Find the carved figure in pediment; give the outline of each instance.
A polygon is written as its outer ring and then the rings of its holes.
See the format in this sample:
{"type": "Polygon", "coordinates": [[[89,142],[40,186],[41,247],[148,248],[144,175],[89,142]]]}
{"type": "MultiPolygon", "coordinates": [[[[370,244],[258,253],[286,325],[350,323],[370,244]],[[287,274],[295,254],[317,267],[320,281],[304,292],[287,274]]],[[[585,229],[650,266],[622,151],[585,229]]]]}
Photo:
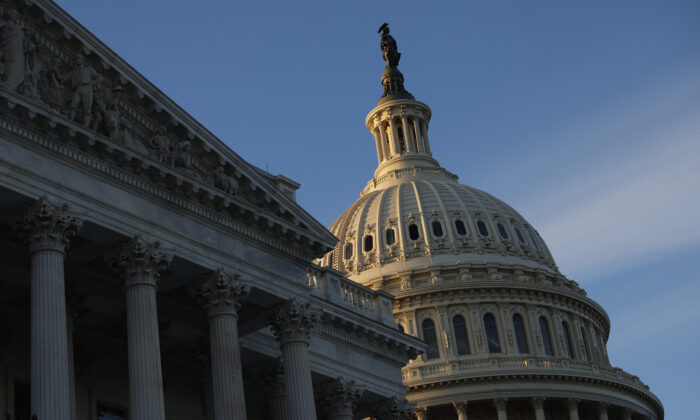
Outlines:
{"type": "Polygon", "coordinates": [[[79,105],[81,105],[82,116],[84,125],[89,126],[92,118],[92,108],[94,96],[94,88],[96,83],[102,80],[101,75],[85,63],[85,59],[82,55],[78,55],[76,59],[76,65],[72,71],[61,78],[65,82],[69,82],[72,90],[69,117],[75,120],[79,105]]]}
{"type": "Polygon", "coordinates": [[[19,23],[16,16],[11,16],[5,15],[0,20],[0,49],[2,52],[2,82],[4,86],[11,90],[16,90],[24,80],[25,76],[25,60],[24,56],[25,48],[25,36],[23,28],[19,23]]]}
{"type": "Polygon", "coordinates": [[[121,129],[118,135],[118,140],[121,144],[130,149],[134,151],[144,155],[149,155],[148,150],[141,140],[137,138],[135,133],[133,127],[132,123],[125,119],[121,119],[120,125],[121,129]]]}
{"type": "Polygon", "coordinates": [[[48,62],[47,66],[39,73],[38,88],[41,99],[52,108],[59,112],[63,112],[63,108],[65,101],[64,88],[60,81],[61,76],[58,70],[58,65],[52,57],[48,62]]]}
{"type": "Polygon", "coordinates": [[[192,165],[190,150],[191,143],[188,141],[179,141],[176,147],[173,148],[171,160],[171,166],[176,167],[182,167],[186,169],[191,169],[192,165]]]}
{"type": "Polygon", "coordinates": [[[153,151],[153,157],[158,161],[163,164],[169,164],[172,153],[172,144],[170,140],[167,136],[167,131],[165,127],[161,127],[156,134],[151,137],[149,144],[153,151]]]}
{"type": "Polygon", "coordinates": [[[235,195],[238,194],[238,190],[239,186],[238,181],[233,177],[226,174],[222,166],[218,166],[215,170],[214,177],[214,185],[218,188],[229,194],[235,195]]]}
{"type": "Polygon", "coordinates": [[[95,90],[95,94],[93,110],[93,119],[91,128],[96,131],[101,130],[112,139],[116,141],[119,137],[119,126],[120,116],[116,94],[123,89],[118,85],[111,89],[98,83],[98,89],[95,90]]]}
{"type": "Polygon", "coordinates": [[[31,37],[25,37],[24,43],[25,73],[24,71],[25,76],[21,88],[22,93],[32,98],[40,98],[38,87],[38,82],[39,78],[38,71],[38,64],[36,50],[36,44],[31,37]]]}

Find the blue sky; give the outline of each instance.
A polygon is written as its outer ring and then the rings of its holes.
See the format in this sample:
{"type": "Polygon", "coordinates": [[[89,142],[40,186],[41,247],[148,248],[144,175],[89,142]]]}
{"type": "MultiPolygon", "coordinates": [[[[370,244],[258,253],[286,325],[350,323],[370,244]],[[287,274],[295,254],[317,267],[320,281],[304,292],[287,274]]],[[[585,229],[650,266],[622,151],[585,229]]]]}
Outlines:
{"type": "Polygon", "coordinates": [[[640,376],[663,401],[668,419],[693,419],[700,364],[695,356],[700,337],[700,1],[463,1],[459,2],[389,1],[318,2],[140,1],[64,0],[57,2],[133,66],[247,160],[274,173],[281,173],[303,184],[297,199],[313,215],[327,226],[355,200],[377,166],[374,142],[363,121],[381,94],[380,78],[383,68],[376,30],[383,21],[389,22],[403,56],[400,65],[408,90],[434,110],[429,134],[434,156],[465,183],[488,191],[512,205],[537,228],[550,247],[563,273],[579,283],[607,310],[613,323],[609,351],[613,364],[640,376]]]}

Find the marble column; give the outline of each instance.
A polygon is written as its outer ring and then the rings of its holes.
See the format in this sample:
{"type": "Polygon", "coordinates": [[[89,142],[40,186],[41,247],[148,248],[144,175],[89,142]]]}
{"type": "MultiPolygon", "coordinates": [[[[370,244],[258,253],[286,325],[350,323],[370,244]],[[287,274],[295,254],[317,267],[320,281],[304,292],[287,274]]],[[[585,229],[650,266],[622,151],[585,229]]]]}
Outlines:
{"type": "Polygon", "coordinates": [[[505,398],[499,398],[494,400],[494,405],[496,409],[497,413],[497,416],[498,420],[507,420],[507,399],[505,398]]]}
{"type": "Polygon", "coordinates": [[[538,420],[546,420],[544,408],[544,401],[545,399],[541,397],[536,397],[532,399],[532,403],[535,413],[535,419],[538,420]]]}
{"type": "Polygon", "coordinates": [[[402,125],[402,129],[407,152],[415,152],[413,137],[409,128],[408,119],[405,115],[401,117],[402,125]]]}
{"type": "Polygon", "coordinates": [[[381,164],[383,160],[383,156],[384,154],[383,149],[384,145],[382,142],[380,131],[381,131],[379,124],[375,124],[373,132],[375,139],[376,144],[377,152],[378,163],[381,164]]]}
{"type": "Polygon", "coordinates": [[[272,364],[267,367],[263,373],[263,381],[265,385],[265,390],[268,395],[265,418],[268,420],[286,420],[286,406],[285,408],[286,392],[284,386],[284,377],[282,363],[281,359],[277,358],[272,364]]]}
{"type": "Polygon", "coordinates": [[[605,403],[599,403],[597,407],[598,411],[599,420],[608,420],[608,407],[609,405],[605,403]]]}
{"type": "Polygon", "coordinates": [[[380,121],[379,126],[379,131],[382,145],[383,155],[383,160],[387,159],[392,155],[391,148],[387,135],[386,127],[384,123],[380,121]]]}
{"type": "Polygon", "coordinates": [[[75,318],[77,318],[78,306],[83,302],[84,298],[73,286],[69,284],[66,293],[66,306],[67,328],[67,343],[68,347],[70,395],[71,415],[71,419],[76,419],[76,375],[75,362],[74,343],[73,339],[75,318]]]}
{"type": "Polygon", "coordinates": [[[421,132],[422,130],[424,144],[425,152],[430,155],[432,154],[431,151],[429,142],[428,131],[428,125],[427,121],[424,121],[421,126],[421,132]]]}
{"type": "Polygon", "coordinates": [[[566,403],[567,403],[567,408],[569,415],[569,420],[579,420],[578,405],[578,400],[574,399],[568,399],[566,403]]]}
{"type": "Polygon", "coordinates": [[[392,146],[392,151],[394,155],[400,155],[401,153],[400,143],[398,135],[398,131],[396,125],[395,119],[392,118],[390,121],[391,136],[392,146]]]}
{"type": "Polygon", "coordinates": [[[418,117],[414,117],[413,121],[413,125],[415,134],[415,138],[417,147],[417,152],[425,153],[425,148],[423,142],[421,130],[420,125],[420,121],[418,117]]]}
{"type": "Polygon", "coordinates": [[[354,416],[354,411],[364,391],[355,385],[355,381],[347,381],[340,377],[331,381],[321,384],[317,393],[320,403],[327,415],[327,420],[353,420],[354,416]]]}
{"type": "Polygon", "coordinates": [[[631,420],[633,411],[629,408],[624,408],[622,411],[622,420],[631,420]]]}
{"type": "Polygon", "coordinates": [[[467,413],[468,403],[465,401],[462,401],[458,402],[454,402],[453,405],[456,411],[458,418],[458,420],[467,420],[467,413]]]}
{"type": "Polygon", "coordinates": [[[316,418],[314,395],[308,351],[310,340],[310,333],[317,322],[317,314],[311,309],[309,304],[302,304],[292,299],[278,306],[272,315],[270,322],[272,329],[280,343],[282,353],[285,389],[287,394],[286,399],[287,420],[307,420],[316,418]]]}
{"type": "Polygon", "coordinates": [[[21,217],[15,228],[29,246],[31,258],[30,274],[31,306],[31,414],[36,415],[38,419],[71,420],[69,357],[68,349],[64,270],[64,260],[71,236],[75,235],[82,225],[81,221],[67,213],[67,205],[54,205],[45,198],[41,198],[34,203],[21,209],[21,217]]]}
{"type": "Polygon", "coordinates": [[[123,278],[126,297],[128,357],[130,420],[164,420],[164,402],[156,295],[160,274],[171,262],[172,256],[161,249],[159,244],[147,242],[139,235],[119,244],[108,257],[108,262],[123,278]]]}
{"type": "Polygon", "coordinates": [[[246,418],[243,378],[237,325],[239,308],[249,293],[249,287],[239,282],[238,276],[227,273],[222,270],[218,270],[205,276],[192,292],[197,298],[207,311],[209,324],[213,408],[214,420],[238,420],[246,418]]]}

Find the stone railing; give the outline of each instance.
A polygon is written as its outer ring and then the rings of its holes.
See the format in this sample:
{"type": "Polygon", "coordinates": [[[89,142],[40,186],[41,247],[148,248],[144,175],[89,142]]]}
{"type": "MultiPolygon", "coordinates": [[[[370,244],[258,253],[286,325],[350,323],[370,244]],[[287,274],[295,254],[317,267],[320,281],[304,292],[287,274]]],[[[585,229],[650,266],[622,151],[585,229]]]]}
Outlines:
{"type": "Polygon", "coordinates": [[[525,357],[517,357],[506,356],[502,357],[456,359],[422,363],[420,361],[402,369],[404,383],[408,386],[443,380],[453,380],[458,378],[481,377],[486,377],[490,375],[527,374],[567,374],[595,376],[621,383],[649,393],[649,387],[640,380],[637,376],[629,374],[620,368],[603,365],[597,363],[563,358],[529,356],[525,357]]]}
{"type": "Polygon", "coordinates": [[[371,289],[346,278],[340,273],[330,268],[313,265],[307,272],[307,279],[309,287],[313,289],[312,293],[340,306],[347,308],[389,326],[396,327],[392,311],[392,295],[384,291],[371,289]]]}

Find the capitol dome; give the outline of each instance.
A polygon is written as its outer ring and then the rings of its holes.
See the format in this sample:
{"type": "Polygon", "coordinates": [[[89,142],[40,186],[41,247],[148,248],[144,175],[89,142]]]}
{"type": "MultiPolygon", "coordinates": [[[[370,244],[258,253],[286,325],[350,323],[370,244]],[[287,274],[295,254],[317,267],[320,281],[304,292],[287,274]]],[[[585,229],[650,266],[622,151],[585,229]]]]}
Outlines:
{"type": "Polygon", "coordinates": [[[400,55],[386,25],[382,26],[381,46],[387,67],[382,78],[384,93],[365,121],[376,142],[378,167],[357,201],[329,227],[339,240],[335,248],[316,262],[339,271],[358,283],[393,294],[393,318],[401,330],[428,343],[428,351],[402,369],[408,400],[415,404],[417,420],[515,419],[524,420],[568,419],[607,420],[664,419],[662,403],[638,377],[610,365],[606,347],[611,325],[606,312],[575,283],[560,273],[547,246],[535,229],[509,205],[484,191],[458,183],[457,176],[442,168],[432,156],[428,131],[431,114],[429,106],[414,99],[403,87],[404,78],[397,68],[400,55]]]}

